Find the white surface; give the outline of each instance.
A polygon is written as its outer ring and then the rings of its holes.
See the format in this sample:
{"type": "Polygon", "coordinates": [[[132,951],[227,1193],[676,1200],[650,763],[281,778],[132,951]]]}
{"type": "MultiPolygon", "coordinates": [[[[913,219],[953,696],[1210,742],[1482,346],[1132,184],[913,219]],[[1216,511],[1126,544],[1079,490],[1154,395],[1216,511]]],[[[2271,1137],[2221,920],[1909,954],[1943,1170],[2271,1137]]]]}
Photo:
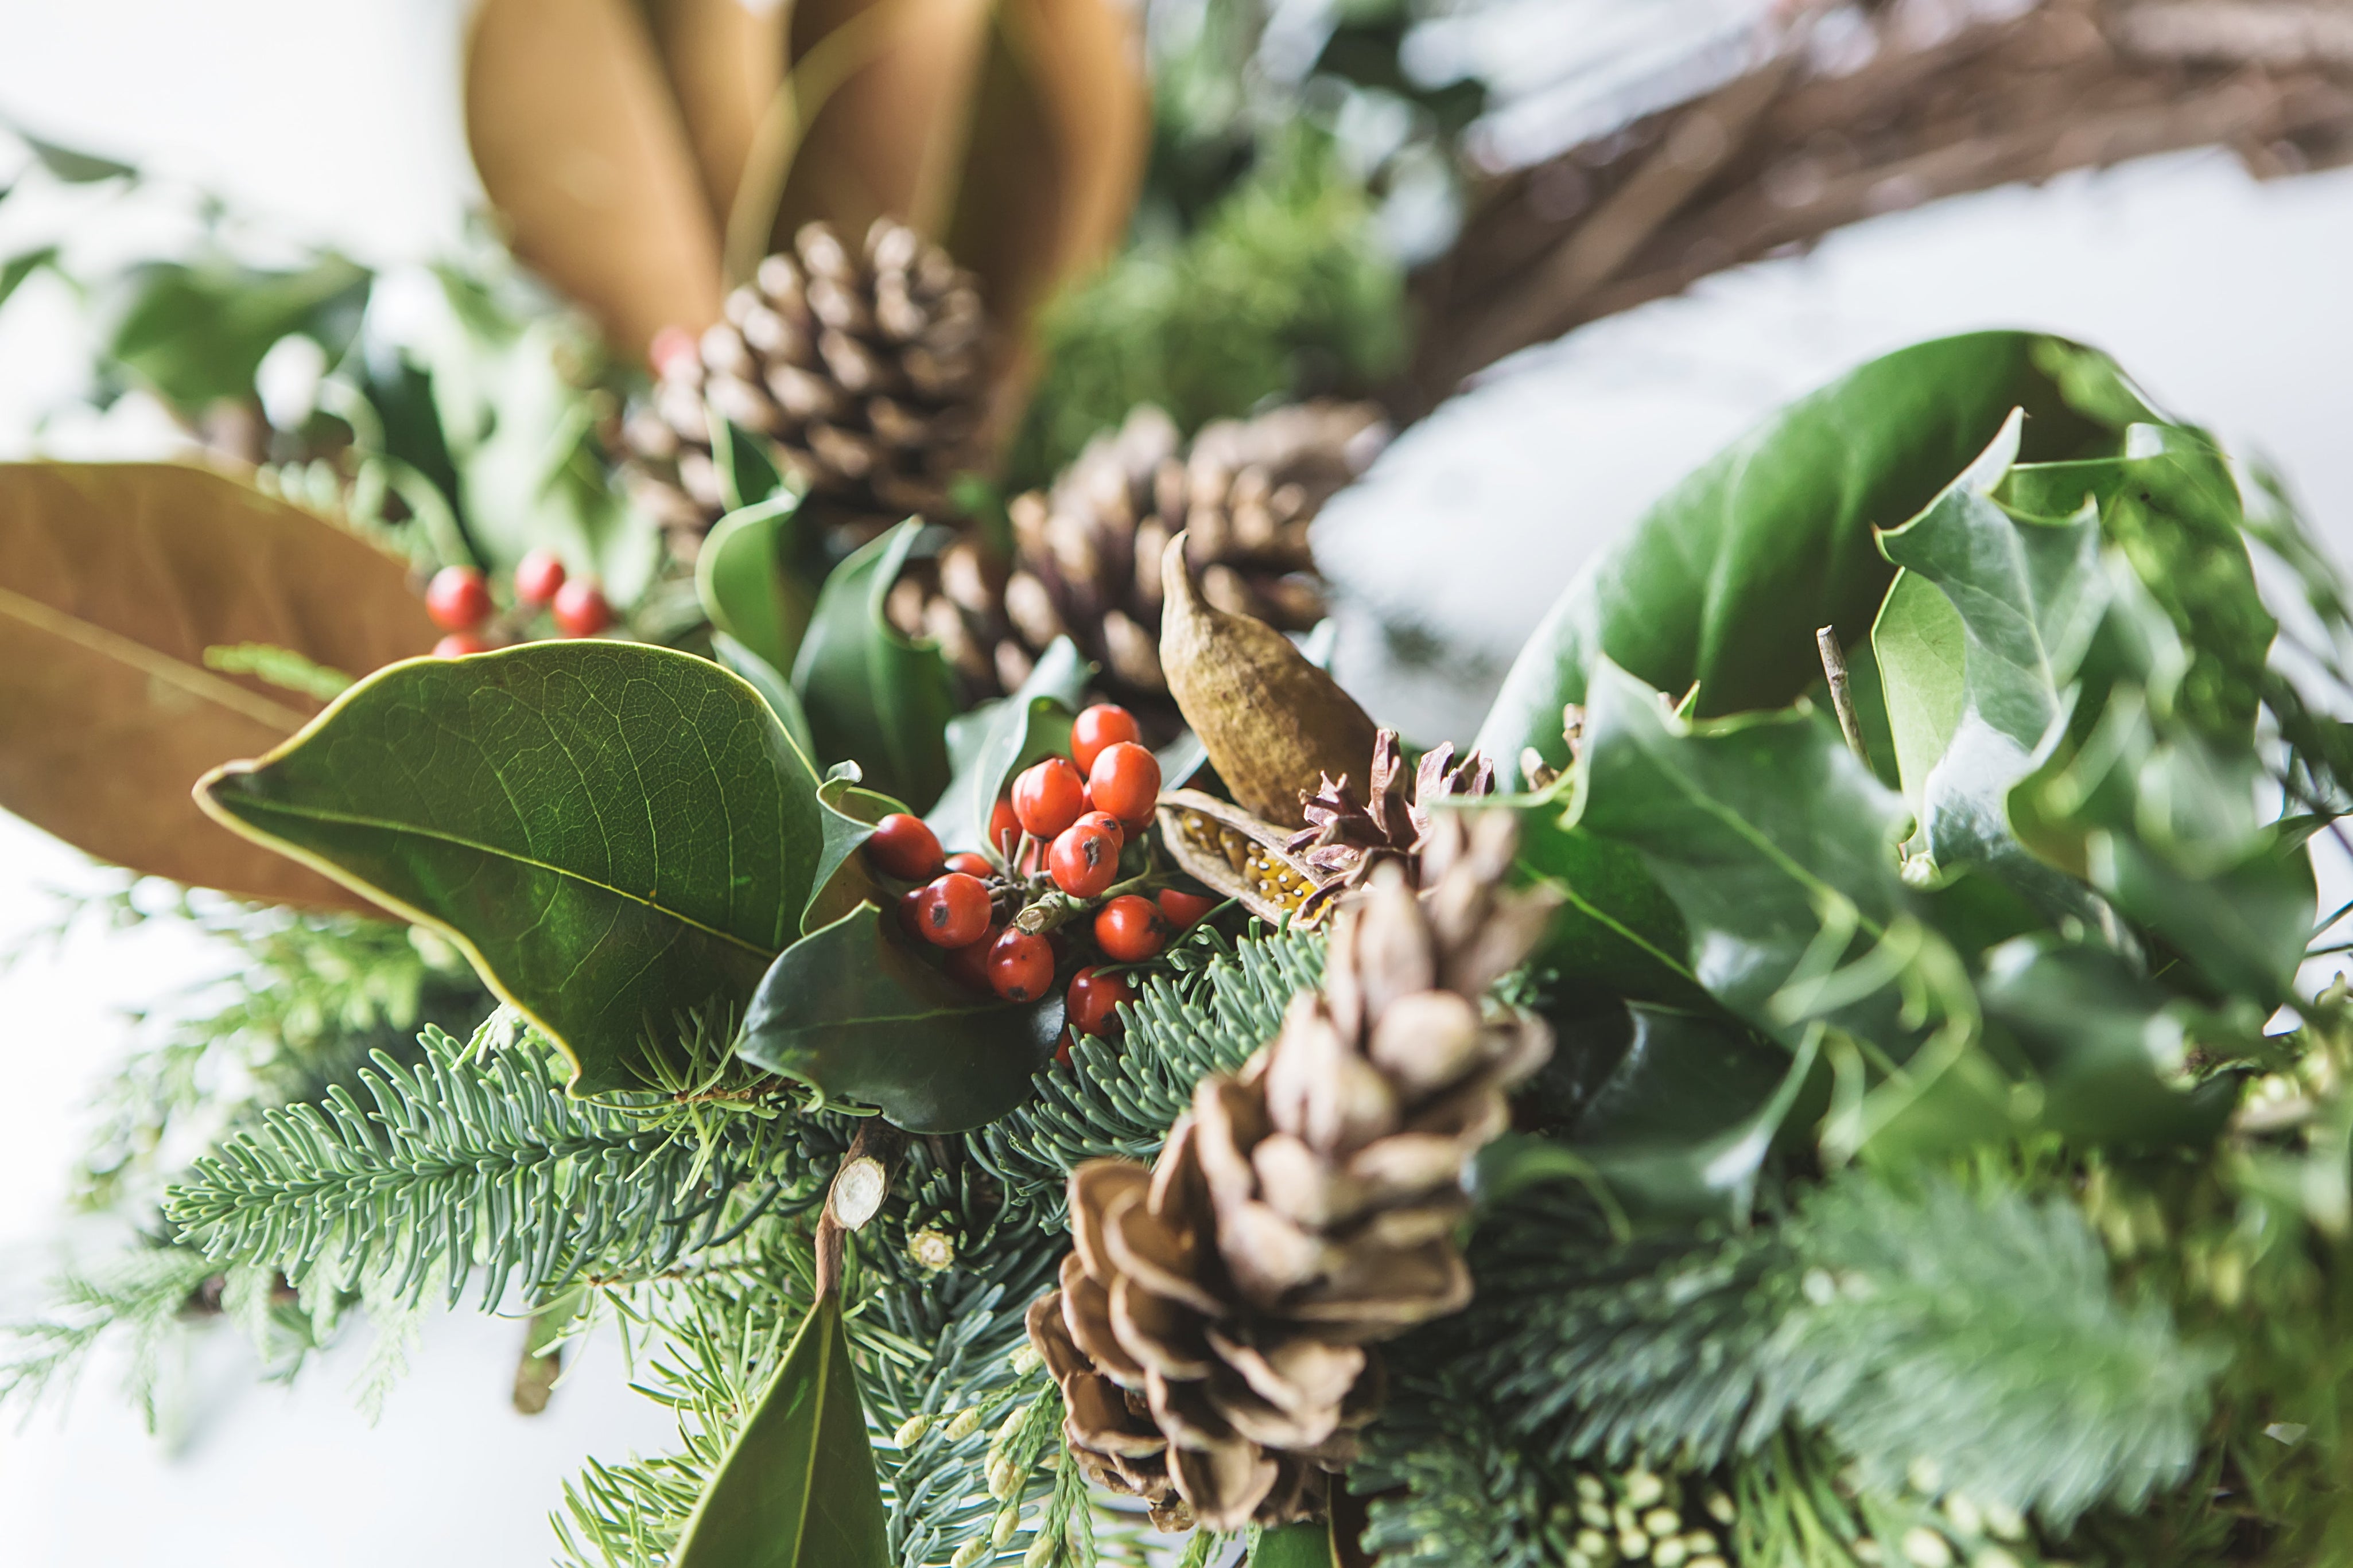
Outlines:
{"type": "MultiPolygon", "coordinates": [[[[2353,456],[2342,367],[2353,355],[2353,306],[2342,281],[2353,242],[2353,174],[2256,187],[2222,159],[2200,156],[1886,218],[1834,238],[1810,258],[1752,268],[1528,355],[1398,444],[1365,489],[1330,512],[1322,544],[1356,593],[1342,670],[1379,689],[1375,706],[1425,739],[1470,731],[1477,715],[1387,667],[1367,607],[1430,627],[1451,647],[1451,676],[1493,677],[1579,560],[1683,471],[1776,403],[1872,353],[1932,333],[1991,323],[2054,327],[2110,348],[2163,399],[2275,456],[2341,542],[2353,536],[2353,456]]],[[[151,1442],[119,1405],[101,1366],[70,1408],[0,1436],[0,1560],[13,1568],[124,1563],[486,1567],[545,1560],[545,1514],[582,1458],[665,1445],[668,1422],[620,1387],[617,1357],[592,1359],[536,1421],[506,1407],[517,1325],[461,1313],[428,1328],[413,1372],[371,1428],[347,1395],[364,1331],[288,1391],[253,1386],[243,1353],[224,1335],[191,1373],[181,1444],[151,1442]]],[[[0,0],[0,113],[53,138],[174,167],[373,259],[422,258],[454,235],[470,185],[454,118],[455,0],[80,0],[72,5],[0,0]]],[[[156,998],[217,961],[168,932],[83,941],[0,978],[0,1059],[12,1094],[11,1137],[0,1141],[0,1302],[20,1309],[53,1235],[90,1089],[126,1042],[115,1009],[156,998]]],[[[39,390],[71,385],[73,331],[32,289],[0,320],[0,449],[22,440],[39,390]]],[[[0,942],[41,916],[35,885],[74,877],[75,857],[0,818],[0,942]]]]}

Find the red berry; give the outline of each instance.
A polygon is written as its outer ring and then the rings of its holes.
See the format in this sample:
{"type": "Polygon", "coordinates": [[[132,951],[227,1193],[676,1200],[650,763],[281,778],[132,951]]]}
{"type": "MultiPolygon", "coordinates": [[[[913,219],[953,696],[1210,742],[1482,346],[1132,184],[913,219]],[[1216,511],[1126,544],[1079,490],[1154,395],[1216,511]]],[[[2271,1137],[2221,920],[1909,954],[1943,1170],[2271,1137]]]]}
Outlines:
{"type": "Polygon", "coordinates": [[[1138,742],[1141,734],[1134,718],[1125,710],[1113,704],[1098,704],[1082,710],[1074,721],[1071,736],[1071,751],[1078,768],[1083,773],[1091,771],[1099,753],[1113,743],[1138,742]]]}
{"type": "Polygon", "coordinates": [[[902,931],[911,938],[922,938],[927,935],[928,906],[936,899],[932,885],[926,884],[910,889],[900,896],[896,902],[896,912],[902,931]]]}
{"type": "Polygon", "coordinates": [[[981,879],[961,872],[948,872],[927,884],[924,890],[932,896],[922,910],[922,936],[934,945],[950,948],[965,946],[985,935],[990,924],[992,910],[988,893],[981,879]]]}
{"type": "Polygon", "coordinates": [[[1052,983],[1054,963],[1048,942],[1037,935],[1008,929],[992,944],[987,956],[987,974],[990,986],[998,995],[1009,1001],[1027,1002],[1044,994],[1052,983]]]}
{"type": "Polygon", "coordinates": [[[450,658],[489,651],[491,645],[476,633],[460,631],[448,634],[438,640],[432,651],[432,658],[450,658]]]}
{"type": "Polygon", "coordinates": [[[1155,899],[1164,917],[1174,929],[1186,930],[1207,915],[1220,901],[1213,897],[1194,894],[1173,889],[1163,889],[1156,893],[1155,899]]]}
{"type": "Polygon", "coordinates": [[[993,807],[988,830],[988,847],[1001,857],[1009,858],[1021,831],[1021,825],[1008,799],[999,799],[993,807]]]}
{"type": "Polygon", "coordinates": [[[948,856],[945,864],[949,870],[960,872],[984,880],[996,874],[996,868],[985,856],[966,851],[948,856]]]}
{"type": "Polygon", "coordinates": [[[1112,900],[1097,914],[1093,927],[1097,943],[1107,956],[1121,963],[1139,962],[1155,954],[1165,944],[1169,930],[1160,909],[1154,901],[1131,893],[1112,900]]]}
{"type": "Polygon", "coordinates": [[[428,615],[438,625],[450,631],[465,631],[480,626],[492,614],[492,600],[481,572],[469,566],[448,566],[438,572],[427,584],[425,598],[428,615]]]}
{"type": "Polygon", "coordinates": [[[1016,777],[1011,792],[1012,809],[1021,826],[1035,837],[1050,840],[1071,826],[1086,809],[1085,782],[1069,761],[1052,756],[1035,764],[1016,777]]]}
{"type": "Polygon", "coordinates": [[[546,605],[553,600],[566,580],[566,572],[562,560],[552,552],[544,549],[533,549],[525,554],[516,567],[513,576],[515,595],[519,602],[534,606],[546,605]]]}
{"type": "Polygon", "coordinates": [[[944,972],[957,983],[978,993],[991,990],[988,964],[990,953],[1005,928],[992,926],[979,940],[948,952],[944,963],[944,972]]]}
{"type": "Polygon", "coordinates": [[[892,813],[881,818],[864,845],[870,861],[889,875],[913,880],[927,880],[940,873],[943,864],[941,847],[931,828],[919,818],[904,813],[892,813]]]}
{"type": "Polygon", "coordinates": [[[1082,823],[1070,826],[1055,838],[1049,855],[1049,868],[1057,886],[1073,898],[1091,899],[1103,893],[1117,878],[1120,841],[1116,836],[1096,826],[1082,823]]]}
{"type": "Polygon", "coordinates": [[[649,351],[649,362],[658,376],[668,380],[689,376],[700,368],[699,340],[694,333],[681,327],[672,325],[660,328],[652,337],[649,351]]]}
{"type": "Polygon", "coordinates": [[[575,579],[565,582],[554,595],[553,616],[560,631],[568,637],[590,637],[605,631],[613,622],[613,612],[600,587],[591,579],[575,579]]]}
{"type": "Polygon", "coordinates": [[[1092,810],[1080,817],[1076,826],[1095,826],[1103,828],[1113,836],[1114,843],[1124,847],[1128,837],[1125,826],[1109,813],[1092,810]]]}
{"type": "Polygon", "coordinates": [[[1103,973],[1092,965],[1077,972],[1068,988],[1066,998],[1066,1020],[1072,1032],[1084,1035],[1103,1035],[1114,1018],[1116,1005],[1134,999],[1135,993],[1122,976],[1103,973]]]}
{"type": "Polygon", "coordinates": [[[1096,808],[1113,815],[1124,823],[1138,824],[1148,822],[1154,815],[1161,781],[1159,763],[1152,752],[1139,744],[1123,742],[1110,745],[1098,754],[1089,774],[1087,791],[1096,808]]]}

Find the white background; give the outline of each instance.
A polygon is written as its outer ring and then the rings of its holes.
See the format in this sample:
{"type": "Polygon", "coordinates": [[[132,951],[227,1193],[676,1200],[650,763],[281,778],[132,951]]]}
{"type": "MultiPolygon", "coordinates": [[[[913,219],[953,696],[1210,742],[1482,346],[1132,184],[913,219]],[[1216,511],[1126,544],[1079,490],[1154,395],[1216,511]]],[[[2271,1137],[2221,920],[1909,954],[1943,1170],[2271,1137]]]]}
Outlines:
{"type": "MultiPolygon", "coordinates": [[[[1366,486],[1327,514],[1321,546],[1356,596],[1341,670],[1420,737],[1468,731],[1476,715],[1434,699],[1440,687],[1493,677],[1578,561],[1675,477],[1775,403],[1871,354],[1922,336],[1983,324],[2052,327],[2111,349],[2164,402],[2274,458],[2339,544],[2353,541],[2353,406],[2345,378],[2353,355],[2353,174],[2256,186],[2220,155],[2195,155],[1896,215],[1835,237],[1812,257],[1750,268],[1526,355],[1398,443],[1366,486]],[[1370,624],[1375,614],[1419,623],[1451,650],[1440,680],[1392,668],[1370,624]]],[[[177,1439],[151,1441],[114,1396],[102,1365],[69,1408],[0,1432],[0,1560],[16,1568],[143,1563],[270,1568],[299,1563],[501,1565],[545,1560],[547,1511],[583,1456],[665,1445],[667,1421],[623,1389],[617,1357],[593,1353],[541,1418],[517,1417],[506,1403],[519,1326],[463,1313],[428,1327],[416,1369],[371,1426],[348,1397],[364,1332],[288,1390],[254,1385],[246,1352],[218,1335],[179,1379],[177,1439]]],[[[0,114],[51,139],[188,174],[290,227],[377,261],[424,258],[457,236],[472,187],[455,117],[455,0],[0,0],[0,114]]],[[[86,1100],[128,1036],[118,1012],[216,972],[222,961],[178,931],[89,937],[0,975],[0,1070],[12,1111],[0,1151],[0,1312],[24,1311],[62,1244],[65,1173],[89,1121],[86,1100]]],[[[71,386],[79,351],[62,302],[32,285],[0,319],[0,454],[25,451],[33,416],[71,386]]],[[[88,883],[91,874],[71,852],[0,817],[0,944],[48,918],[41,886],[88,883]]]]}

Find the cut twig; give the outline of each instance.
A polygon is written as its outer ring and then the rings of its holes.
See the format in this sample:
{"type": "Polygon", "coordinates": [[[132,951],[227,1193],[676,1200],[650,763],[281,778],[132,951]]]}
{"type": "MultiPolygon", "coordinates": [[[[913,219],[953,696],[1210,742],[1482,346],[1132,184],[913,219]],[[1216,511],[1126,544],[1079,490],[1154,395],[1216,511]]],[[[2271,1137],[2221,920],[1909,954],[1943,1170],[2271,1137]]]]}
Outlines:
{"type": "Polygon", "coordinates": [[[816,1289],[819,1299],[838,1289],[845,1236],[866,1226],[881,1208],[906,1143],[905,1133],[875,1117],[861,1126],[834,1178],[816,1236],[816,1289]]]}
{"type": "Polygon", "coordinates": [[[1872,763],[1859,726],[1857,712],[1852,697],[1850,673],[1842,646],[1833,626],[1826,626],[1817,629],[1818,647],[1836,714],[1849,747],[1867,769],[1872,763]]]}

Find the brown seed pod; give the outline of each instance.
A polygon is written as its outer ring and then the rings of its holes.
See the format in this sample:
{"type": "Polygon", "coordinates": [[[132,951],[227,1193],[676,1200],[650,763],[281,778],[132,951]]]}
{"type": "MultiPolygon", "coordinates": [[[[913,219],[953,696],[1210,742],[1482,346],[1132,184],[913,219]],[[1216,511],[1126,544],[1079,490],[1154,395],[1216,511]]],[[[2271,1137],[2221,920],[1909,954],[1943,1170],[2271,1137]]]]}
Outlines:
{"type": "Polygon", "coordinates": [[[1159,657],[1171,693],[1233,796],[1245,810],[1276,826],[1296,829],[1305,824],[1302,800],[1318,788],[1324,776],[1361,767],[1376,743],[1376,724],[1329,675],[1308,660],[1284,634],[1252,617],[1219,609],[1204,600],[1185,559],[1186,533],[1178,532],[1163,552],[1164,609],[1159,657]]]}
{"type": "Polygon", "coordinates": [[[1157,804],[1165,847],[1185,871],[1221,895],[1236,899],[1255,916],[1275,924],[1289,917],[1302,929],[1318,924],[1333,907],[1330,900],[1318,900],[1311,909],[1305,902],[1325,879],[1284,847],[1286,832],[1198,790],[1164,791],[1157,804]]]}

